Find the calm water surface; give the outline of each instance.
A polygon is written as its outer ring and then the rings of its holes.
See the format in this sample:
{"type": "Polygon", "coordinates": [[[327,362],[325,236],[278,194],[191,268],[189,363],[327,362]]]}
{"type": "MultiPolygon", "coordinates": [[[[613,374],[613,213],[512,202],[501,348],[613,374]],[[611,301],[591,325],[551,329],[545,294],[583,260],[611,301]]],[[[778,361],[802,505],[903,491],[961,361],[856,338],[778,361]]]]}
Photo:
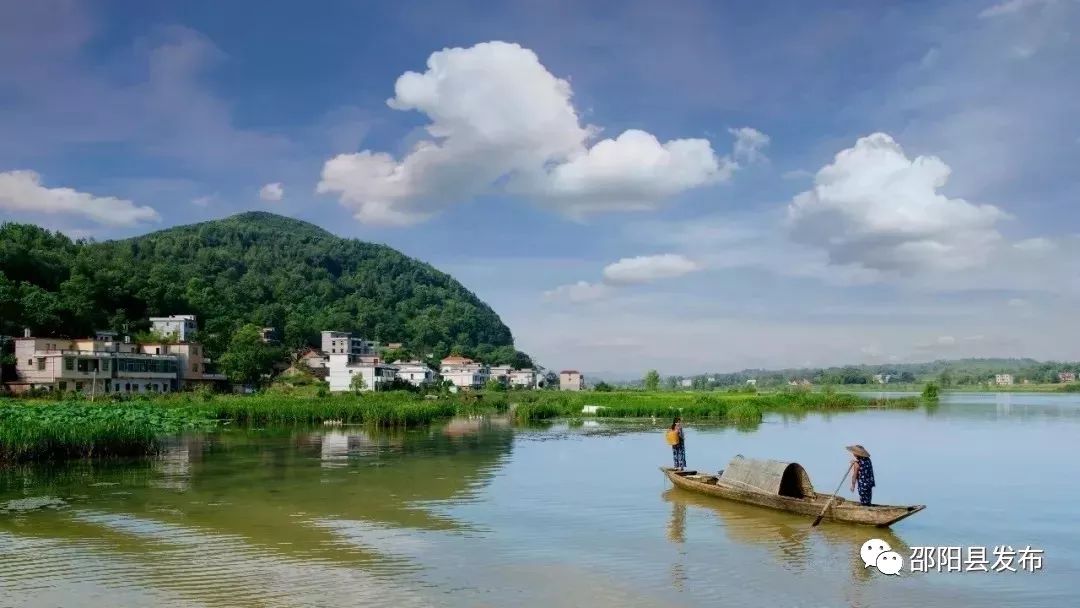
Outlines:
{"type": "Polygon", "coordinates": [[[715,472],[734,454],[800,461],[821,491],[832,491],[849,461],[842,445],[860,442],[874,453],[877,503],[926,503],[929,508],[886,532],[827,523],[811,531],[806,519],[674,491],[655,467],[671,460],[659,428],[647,424],[603,423],[516,430],[496,420],[456,421],[444,427],[394,434],[370,434],[358,428],[235,431],[179,440],[163,458],[151,461],[0,471],[0,606],[719,606],[1023,606],[1039,608],[1080,605],[1080,489],[1080,395],[953,394],[933,411],[879,411],[794,418],[770,417],[754,430],[699,426],[687,430],[689,465],[715,472]],[[857,549],[873,535],[895,547],[1028,545],[1045,550],[1043,571],[1033,573],[926,573],[888,577],[863,569],[857,549]]]}

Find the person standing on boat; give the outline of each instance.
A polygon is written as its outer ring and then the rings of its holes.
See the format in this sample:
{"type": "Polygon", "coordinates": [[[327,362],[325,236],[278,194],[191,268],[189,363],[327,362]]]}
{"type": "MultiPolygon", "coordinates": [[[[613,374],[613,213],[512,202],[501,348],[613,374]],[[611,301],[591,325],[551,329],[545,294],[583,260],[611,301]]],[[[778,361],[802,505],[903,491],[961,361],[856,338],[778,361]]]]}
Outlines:
{"type": "Polygon", "coordinates": [[[845,447],[855,456],[852,465],[851,491],[854,492],[857,487],[861,505],[872,505],[872,493],[875,482],[873,468],[869,452],[862,446],[857,444],[845,447]]]}
{"type": "Polygon", "coordinates": [[[686,468],[685,442],[685,438],[680,417],[676,416],[667,434],[669,443],[672,447],[673,451],[674,467],[677,470],[682,470],[686,468]]]}

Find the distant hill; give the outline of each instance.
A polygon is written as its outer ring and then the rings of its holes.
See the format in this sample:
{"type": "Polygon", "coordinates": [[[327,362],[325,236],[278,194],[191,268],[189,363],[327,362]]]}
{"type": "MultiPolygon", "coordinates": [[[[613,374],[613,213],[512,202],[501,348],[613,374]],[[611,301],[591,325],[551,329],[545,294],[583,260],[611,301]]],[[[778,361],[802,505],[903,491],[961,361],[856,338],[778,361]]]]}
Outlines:
{"type": "Polygon", "coordinates": [[[511,332],[490,307],[450,276],[388,247],[335,236],[313,224],[264,212],[249,212],[214,221],[176,227],[129,239],[102,242],[78,241],[33,225],[8,223],[0,227],[0,334],[19,335],[25,325],[41,335],[85,335],[98,328],[133,332],[147,327],[147,316],[187,313],[199,315],[201,337],[211,349],[219,351],[232,332],[246,322],[278,328],[287,347],[315,344],[322,329],[351,331],[370,339],[400,343],[441,356],[454,351],[502,364],[516,358],[511,332]]]}

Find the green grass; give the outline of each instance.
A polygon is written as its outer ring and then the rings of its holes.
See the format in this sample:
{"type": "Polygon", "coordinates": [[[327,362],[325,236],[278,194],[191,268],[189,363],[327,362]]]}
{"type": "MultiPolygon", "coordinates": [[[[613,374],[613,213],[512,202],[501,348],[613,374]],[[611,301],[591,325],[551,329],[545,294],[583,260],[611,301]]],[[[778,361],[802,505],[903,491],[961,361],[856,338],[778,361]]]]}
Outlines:
{"type": "Polygon", "coordinates": [[[759,422],[765,413],[796,413],[816,411],[837,411],[873,408],[916,408],[922,401],[916,397],[888,398],[868,398],[846,393],[795,391],[756,394],[736,393],[668,392],[651,392],[637,391],[560,393],[542,392],[524,393],[517,398],[519,405],[514,409],[517,421],[533,421],[561,417],[581,417],[583,407],[587,405],[600,406],[594,416],[608,418],[647,418],[670,419],[677,415],[687,420],[715,420],[742,423],[759,422]]]}
{"type": "Polygon", "coordinates": [[[183,393],[146,399],[88,402],[84,400],[51,401],[22,399],[0,401],[0,463],[145,455],[153,454],[160,449],[162,438],[190,430],[210,430],[225,422],[253,426],[315,424],[330,421],[394,428],[422,426],[457,415],[506,411],[507,399],[498,395],[441,396],[432,400],[413,393],[390,393],[343,394],[320,397],[315,394],[269,392],[250,396],[183,393]]]}
{"type": "Polygon", "coordinates": [[[766,412],[799,413],[815,411],[852,410],[874,407],[916,407],[920,402],[917,398],[869,399],[849,394],[826,392],[782,392],[761,394],[621,391],[617,392],[560,392],[550,391],[474,393],[428,397],[408,392],[320,395],[311,387],[300,387],[287,392],[278,390],[248,396],[184,393],[114,402],[89,403],[84,400],[50,401],[25,399],[0,401],[0,463],[154,454],[160,447],[162,438],[189,430],[210,430],[223,423],[261,427],[334,421],[388,428],[420,427],[458,415],[507,411],[512,406],[515,421],[526,423],[561,418],[581,418],[584,405],[601,405],[595,416],[611,418],[655,418],[669,420],[677,414],[688,420],[713,420],[751,426],[761,421],[766,412]]]}
{"type": "Polygon", "coordinates": [[[144,455],[156,452],[160,448],[159,438],[188,430],[208,428],[213,424],[204,412],[186,407],[165,408],[147,402],[119,405],[70,402],[36,404],[0,401],[0,463],[14,463],[31,461],[144,455]]]}

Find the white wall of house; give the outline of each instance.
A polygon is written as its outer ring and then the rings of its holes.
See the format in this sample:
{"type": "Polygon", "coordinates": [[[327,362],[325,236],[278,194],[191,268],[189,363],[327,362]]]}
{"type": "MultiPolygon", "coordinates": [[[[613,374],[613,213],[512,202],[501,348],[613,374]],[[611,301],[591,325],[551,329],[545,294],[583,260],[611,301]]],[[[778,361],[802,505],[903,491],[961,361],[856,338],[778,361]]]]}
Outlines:
{"type": "Polygon", "coordinates": [[[444,380],[447,380],[460,389],[478,389],[483,387],[487,380],[487,375],[483,372],[483,368],[479,366],[463,366],[465,367],[450,368],[444,369],[442,376],[444,380]]]}
{"type": "Polygon", "coordinates": [[[194,337],[194,334],[197,328],[196,317],[193,315],[171,315],[167,317],[152,317],[149,319],[151,323],[153,331],[163,336],[175,335],[178,341],[184,342],[194,337]]]}
{"type": "Polygon", "coordinates": [[[560,390],[567,391],[579,391],[584,389],[584,379],[583,375],[575,371],[564,371],[560,373],[560,390]]]}
{"type": "Polygon", "coordinates": [[[514,370],[509,373],[509,382],[512,387],[519,388],[535,388],[537,384],[537,376],[535,371],[528,369],[524,370],[514,370]]]}
{"type": "Polygon", "coordinates": [[[430,383],[434,380],[435,371],[425,365],[418,363],[394,363],[397,370],[397,377],[410,383],[416,386],[423,386],[430,383]]]}
{"type": "Polygon", "coordinates": [[[358,375],[364,378],[364,391],[373,391],[393,381],[397,374],[395,367],[378,363],[358,363],[350,354],[329,354],[329,372],[328,379],[331,392],[343,392],[352,390],[352,379],[358,375]]]}

